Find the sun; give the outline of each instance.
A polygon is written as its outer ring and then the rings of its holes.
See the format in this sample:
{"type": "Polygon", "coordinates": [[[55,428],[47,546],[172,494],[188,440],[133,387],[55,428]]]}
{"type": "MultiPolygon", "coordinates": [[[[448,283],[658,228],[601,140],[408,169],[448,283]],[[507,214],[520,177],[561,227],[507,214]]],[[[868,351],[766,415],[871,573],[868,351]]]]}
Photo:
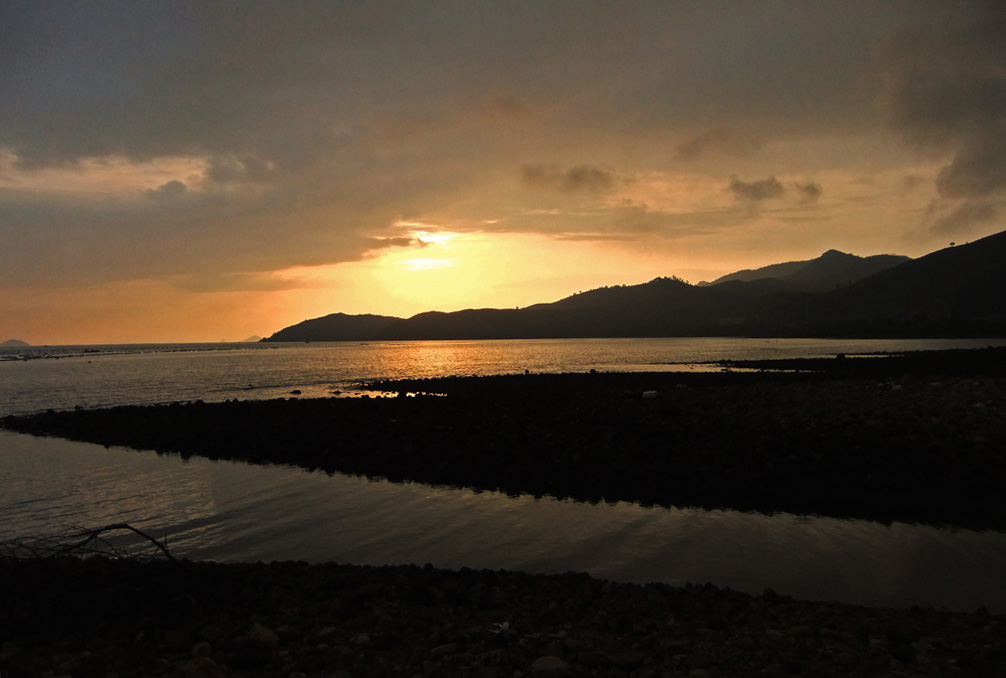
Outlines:
{"type": "Polygon", "coordinates": [[[411,234],[413,238],[424,246],[433,245],[444,246],[460,236],[461,234],[444,232],[432,232],[423,230],[419,230],[411,234]]]}
{"type": "Polygon", "coordinates": [[[336,312],[407,317],[427,311],[454,311],[472,308],[512,308],[553,301],[582,290],[613,284],[633,284],[675,272],[658,252],[642,255],[600,242],[584,241],[562,242],[544,235],[514,232],[436,230],[426,225],[408,230],[409,244],[383,248],[360,260],[315,267],[300,267],[273,273],[277,281],[288,287],[282,309],[291,322],[336,312]]]}
{"type": "Polygon", "coordinates": [[[417,271],[439,269],[454,267],[456,264],[456,259],[432,258],[415,258],[403,260],[400,262],[406,269],[413,271],[417,271]]]}

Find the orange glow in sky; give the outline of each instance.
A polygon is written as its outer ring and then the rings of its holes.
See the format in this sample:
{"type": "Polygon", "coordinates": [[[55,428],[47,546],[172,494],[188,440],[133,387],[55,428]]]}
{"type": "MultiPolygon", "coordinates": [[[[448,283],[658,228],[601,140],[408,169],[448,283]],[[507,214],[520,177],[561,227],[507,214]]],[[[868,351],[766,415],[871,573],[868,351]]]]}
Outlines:
{"type": "Polygon", "coordinates": [[[886,253],[916,256],[1000,231],[1006,208],[1006,129],[996,93],[1006,88],[1001,49],[1006,36],[993,2],[925,0],[911,3],[815,3],[795,13],[789,3],[588,3],[571,10],[561,3],[425,4],[422,10],[380,3],[242,3],[241,10],[211,2],[182,13],[173,2],[85,4],[70,12],[51,0],[0,4],[0,25],[17,39],[10,44],[11,77],[0,77],[0,342],[13,337],[34,344],[238,341],[332,312],[409,316],[429,310],[521,307],[600,287],[677,276],[695,283],[746,268],[817,257],[830,248],[864,256],[886,253]]]}

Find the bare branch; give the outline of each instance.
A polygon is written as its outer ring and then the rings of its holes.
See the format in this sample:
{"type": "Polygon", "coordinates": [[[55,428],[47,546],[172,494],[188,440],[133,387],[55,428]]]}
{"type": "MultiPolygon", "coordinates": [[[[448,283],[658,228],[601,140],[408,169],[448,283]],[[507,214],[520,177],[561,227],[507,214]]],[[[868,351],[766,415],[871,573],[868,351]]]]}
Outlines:
{"type": "Polygon", "coordinates": [[[94,529],[74,527],[57,534],[32,538],[17,538],[4,542],[0,542],[0,552],[5,557],[16,559],[25,559],[52,558],[67,555],[81,556],[94,554],[108,556],[118,559],[137,557],[128,551],[114,545],[105,537],[108,532],[125,531],[132,532],[155,546],[156,550],[152,558],[162,555],[169,560],[176,560],[168,549],[166,539],[162,541],[127,523],[115,523],[94,529]]]}

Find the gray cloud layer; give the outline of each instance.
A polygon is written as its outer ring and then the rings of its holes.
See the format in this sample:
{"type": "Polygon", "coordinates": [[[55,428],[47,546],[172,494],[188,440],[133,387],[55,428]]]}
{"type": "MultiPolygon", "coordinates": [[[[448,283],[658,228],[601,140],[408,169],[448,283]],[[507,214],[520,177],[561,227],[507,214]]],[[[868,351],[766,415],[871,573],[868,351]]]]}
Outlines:
{"type": "Polygon", "coordinates": [[[779,198],[785,194],[785,187],[774,176],[765,179],[749,182],[744,182],[735,178],[730,182],[728,189],[738,199],[756,202],[779,198]]]}
{"type": "MultiPolygon", "coordinates": [[[[528,100],[549,99],[552,110],[574,113],[571,125],[626,125],[640,132],[678,120],[703,121],[706,128],[718,119],[779,130],[783,125],[822,129],[863,120],[863,104],[871,94],[863,79],[877,42],[909,6],[877,8],[874,3],[817,4],[812,10],[797,2],[711,4],[694,2],[582,3],[553,2],[497,6],[444,2],[422,4],[301,2],[282,4],[252,1],[232,5],[200,2],[86,3],[8,2],[0,10],[6,65],[0,78],[3,93],[1,142],[29,166],[65,163],[81,157],[118,153],[138,158],[197,151],[271,161],[288,170],[310,157],[338,147],[341,133],[385,115],[433,114],[440,103],[492,91],[516,93],[495,98],[500,110],[520,111],[528,100]]],[[[699,145],[741,143],[737,132],[697,132],[699,145]]]]}
{"type": "Polygon", "coordinates": [[[795,184],[796,190],[800,193],[802,202],[814,202],[818,200],[823,193],[823,188],[819,183],[813,182],[808,182],[804,184],[795,184]]]}
{"type": "Polygon", "coordinates": [[[937,187],[942,198],[963,201],[951,214],[935,221],[932,230],[940,234],[950,234],[993,219],[1006,198],[1006,6],[999,2],[974,3],[971,12],[944,12],[942,25],[906,30],[891,42],[884,54],[888,77],[888,97],[891,122],[913,142],[925,147],[948,147],[955,150],[952,161],[938,174],[937,187]]]}
{"type": "Polygon", "coordinates": [[[568,193],[584,192],[589,193],[602,193],[611,190],[615,184],[615,178],[612,173],[601,169],[580,165],[565,170],[555,165],[525,165],[522,169],[522,179],[524,184],[530,187],[541,187],[554,189],[568,193]]]}
{"type": "MultiPolygon", "coordinates": [[[[528,201],[545,213],[550,194],[587,203],[609,196],[637,169],[686,170],[723,157],[727,163],[753,162],[775,144],[898,130],[912,143],[953,154],[936,185],[956,218],[933,227],[950,232],[992,219],[1006,183],[1006,22],[999,4],[929,2],[713,3],[696,0],[580,3],[354,2],[60,2],[11,0],[0,4],[0,152],[14,158],[13,172],[27,175],[116,156],[140,162],[191,157],[204,164],[196,176],[163,177],[130,195],[47,198],[4,179],[0,231],[9,247],[0,256],[0,282],[79,276],[234,273],[359,259],[389,241],[396,219],[466,202],[472,194],[492,194],[520,177],[528,201]],[[886,120],[876,106],[885,91],[886,120]]],[[[721,213],[666,213],[631,202],[621,208],[587,212],[583,237],[635,238],[639,233],[707,233],[721,213]]],[[[784,183],[775,176],[821,176],[772,165],[748,169],[728,165],[716,170],[714,184],[749,204],[785,197],[789,185],[805,203],[819,199],[823,189],[816,182],[784,183]],[[768,178],[742,182],[731,174],[768,178]]],[[[518,228],[579,237],[567,227],[543,218],[518,228]]],[[[512,216],[524,205],[506,205],[512,216]]]]}

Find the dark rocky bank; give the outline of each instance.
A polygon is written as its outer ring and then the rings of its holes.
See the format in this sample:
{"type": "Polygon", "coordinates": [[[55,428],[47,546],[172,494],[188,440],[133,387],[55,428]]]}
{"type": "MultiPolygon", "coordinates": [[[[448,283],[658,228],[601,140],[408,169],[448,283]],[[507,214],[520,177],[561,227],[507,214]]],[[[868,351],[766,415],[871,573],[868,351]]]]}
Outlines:
{"type": "Polygon", "coordinates": [[[169,453],[303,466],[307,468],[513,493],[546,494],[589,501],[624,500],[663,505],[691,505],[995,527],[1006,523],[1006,350],[989,349],[873,358],[840,358],[783,365],[799,372],[649,373],[520,375],[391,382],[368,386],[397,393],[444,394],[389,398],[346,398],[175,404],[45,413],[3,419],[2,425],[13,430],[169,453]]]}
{"type": "Polygon", "coordinates": [[[683,587],[611,583],[576,574],[544,576],[502,571],[442,571],[428,566],[364,567],[333,564],[275,563],[268,565],[65,558],[33,561],[0,560],[0,672],[6,678],[49,676],[207,678],[262,676],[347,678],[402,676],[505,678],[515,677],[600,676],[650,678],[677,676],[1001,676],[1006,669],[1006,620],[981,610],[968,614],[929,609],[885,610],[827,602],[796,601],[770,592],[756,597],[708,585],[683,587]]]}
{"type": "MultiPolygon", "coordinates": [[[[1000,350],[805,362],[786,366],[799,373],[629,374],[523,375],[370,385],[395,391],[432,392],[442,396],[300,401],[201,403],[43,414],[2,420],[6,428],[169,452],[280,463],[468,486],[600,498],[862,514],[878,519],[896,516],[1003,524],[1004,439],[1004,352],[1000,350]]],[[[0,559],[0,673],[4,678],[162,676],[172,678],[426,676],[526,677],[573,676],[690,676],[1006,676],[1006,618],[980,610],[970,614],[919,608],[894,610],[788,599],[770,591],[755,597],[709,585],[682,587],[604,582],[581,574],[545,575],[408,566],[382,567],[302,563],[234,564],[70,558],[0,559]]]]}

